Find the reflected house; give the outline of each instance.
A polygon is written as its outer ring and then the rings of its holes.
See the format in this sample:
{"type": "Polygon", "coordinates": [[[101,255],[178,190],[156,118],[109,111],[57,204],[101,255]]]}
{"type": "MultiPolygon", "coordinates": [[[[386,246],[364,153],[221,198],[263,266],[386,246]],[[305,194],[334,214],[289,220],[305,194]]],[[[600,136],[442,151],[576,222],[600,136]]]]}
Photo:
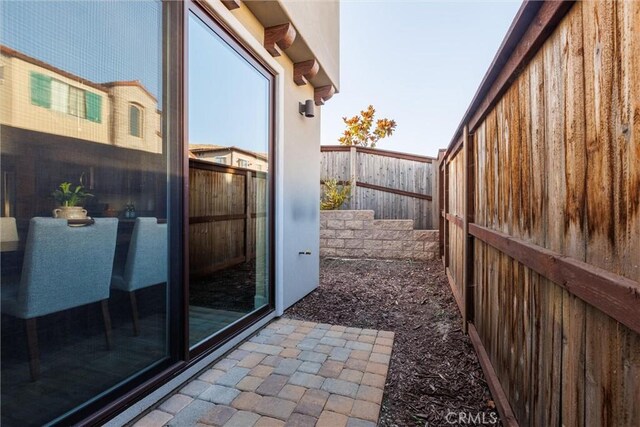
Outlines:
{"type": "Polygon", "coordinates": [[[190,157],[192,158],[204,160],[219,164],[254,170],[268,172],[268,155],[265,153],[258,153],[232,146],[228,147],[223,146],[199,144],[190,144],[189,149],[190,157]]]}
{"type": "Polygon", "coordinates": [[[4,25],[0,30],[0,213],[1,217],[0,423],[4,426],[71,425],[126,425],[164,396],[156,390],[174,390],[317,287],[319,280],[319,187],[321,106],[339,90],[339,2],[237,1],[204,0],[200,1],[72,2],[57,0],[42,2],[0,2],[4,25]],[[80,183],[91,196],[80,199],[67,193],[65,200],[89,217],[78,221],[52,217],[52,210],[65,201],[51,197],[62,182],[80,183]],[[301,115],[299,105],[315,103],[315,114],[301,115]]]}
{"type": "Polygon", "coordinates": [[[0,87],[0,124],[26,130],[64,137],[85,140],[97,143],[155,153],[162,153],[161,114],[157,107],[157,99],[138,81],[121,81],[98,83],[87,80],[5,46],[0,45],[0,66],[2,70],[2,83],[0,87]]]}

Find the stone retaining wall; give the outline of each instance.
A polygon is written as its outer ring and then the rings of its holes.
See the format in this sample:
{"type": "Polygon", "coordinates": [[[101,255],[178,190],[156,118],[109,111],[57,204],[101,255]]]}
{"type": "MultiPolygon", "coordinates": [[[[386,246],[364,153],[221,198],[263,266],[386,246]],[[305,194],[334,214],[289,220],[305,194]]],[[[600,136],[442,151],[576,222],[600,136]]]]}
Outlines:
{"type": "Polygon", "coordinates": [[[320,224],[320,255],[356,258],[413,259],[422,260],[428,260],[436,258],[438,251],[438,230],[413,230],[413,220],[374,220],[374,210],[339,210],[337,211],[321,211],[320,224]]]}

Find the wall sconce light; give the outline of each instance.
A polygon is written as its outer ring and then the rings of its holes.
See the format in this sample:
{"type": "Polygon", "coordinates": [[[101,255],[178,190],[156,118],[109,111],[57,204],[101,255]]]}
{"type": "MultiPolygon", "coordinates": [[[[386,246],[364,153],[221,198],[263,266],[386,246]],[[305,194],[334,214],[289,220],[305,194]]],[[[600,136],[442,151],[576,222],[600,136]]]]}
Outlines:
{"type": "Polygon", "coordinates": [[[314,101],[310,99],[303,102],[305,103],[300,102],[299,105],[299,113],[304,116],[308,118],[313,118],[315,114],[314,113],[314,101]]]}

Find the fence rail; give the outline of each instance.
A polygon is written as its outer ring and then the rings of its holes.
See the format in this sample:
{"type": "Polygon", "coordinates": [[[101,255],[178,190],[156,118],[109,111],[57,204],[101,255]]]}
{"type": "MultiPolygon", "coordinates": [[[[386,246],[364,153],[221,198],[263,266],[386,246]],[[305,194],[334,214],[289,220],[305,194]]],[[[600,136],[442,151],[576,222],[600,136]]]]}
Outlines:
{"type": "Polygon", "coordinates": [[[640,107],[640,67],[637,62],[640,46],[640,4],[636,2],[551,2],[525,2],[448,149],[439,155],[439,181],[441,252],[449,281],[505,425],[537,425],[640,426],[640,123],[636,120],[640,107]]]}
{"type": "Polygon", "coordinates": [[[437,159],[429,157],[363,147],[335,146],[321,146],[321,185],[327,179],[335,179],[342,183],[350,183],[352,191],[349,204],[342,208],[347,209],[374,210],[377,219],[413,219],[415,229],[433,229],[437,223],[437,213],[432,196],[436,190],[435,164],[437,159]]]}

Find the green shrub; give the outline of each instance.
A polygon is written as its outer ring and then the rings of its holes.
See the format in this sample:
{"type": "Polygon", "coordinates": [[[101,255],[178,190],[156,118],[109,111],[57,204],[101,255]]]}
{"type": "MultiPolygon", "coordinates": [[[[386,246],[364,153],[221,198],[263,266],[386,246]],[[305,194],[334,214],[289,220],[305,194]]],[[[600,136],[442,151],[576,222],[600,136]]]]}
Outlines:
{"type": "Polygon", "coordinates": [[[350,198],[351,186],[339,184],[338,179],[332,179],[324,181],[324,191],[320,201],[320,206],[321,210],[337,210],[350,198]]]}

